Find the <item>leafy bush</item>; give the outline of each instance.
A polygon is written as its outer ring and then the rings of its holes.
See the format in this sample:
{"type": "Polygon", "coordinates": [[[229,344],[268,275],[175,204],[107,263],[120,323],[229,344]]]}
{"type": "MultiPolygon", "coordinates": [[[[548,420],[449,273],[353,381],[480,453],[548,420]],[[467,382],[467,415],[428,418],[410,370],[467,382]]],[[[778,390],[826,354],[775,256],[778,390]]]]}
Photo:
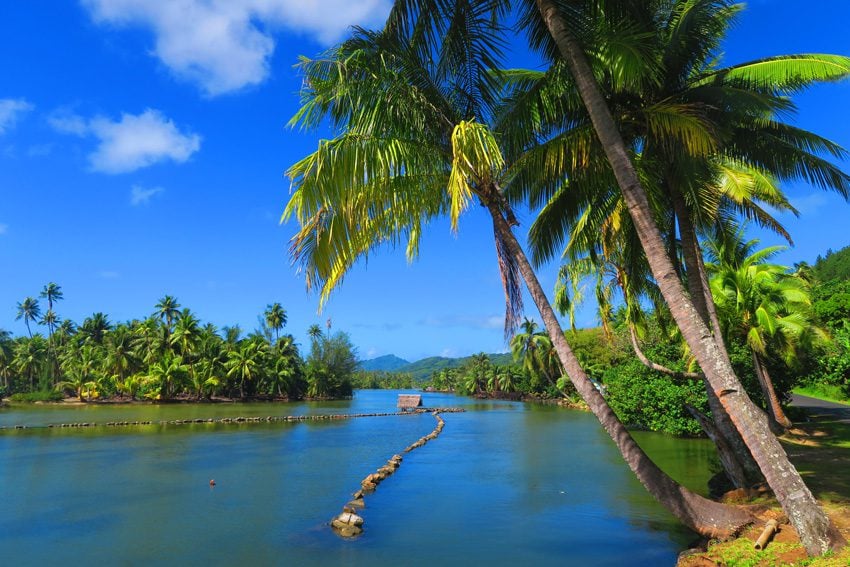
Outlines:
{"type": "MultiPolygon", "coordinates": [[[[701,431],[699,424],[693,419],[685,408],[685,404],[690,404],[703,412],[707,412],[707,397],[702,380],[679,380],[648,369],[637,360],[633,360],[611,368],[604,374],[604,381],[608,394],[608,402],[623,422],[630,426],[676,435],[699,435],[701,431]]],[[[647,355],[653,360],[671,366],[670,360],[660,355],[663,347],[647,348],[647,355]]]]}
{"type": "Polygon", "coordinates": [[[34,392],[13,394],[10,398],[11,401],[16,402],[28,403],[41,402],[56,402],[61,401],[65,398],[62,392],[52,391],[38,391],[34,392]]]}

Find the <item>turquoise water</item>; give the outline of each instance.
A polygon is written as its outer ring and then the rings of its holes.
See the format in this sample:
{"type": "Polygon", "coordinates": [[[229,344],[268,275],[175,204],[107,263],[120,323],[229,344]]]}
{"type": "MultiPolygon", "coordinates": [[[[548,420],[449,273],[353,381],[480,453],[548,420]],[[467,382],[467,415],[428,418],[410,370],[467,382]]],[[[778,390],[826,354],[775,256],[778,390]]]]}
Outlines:
{"type": "MultiPolygon", "coordinates": [[[[34,426],[66,422],[377,412],[394,411],[397,391],[358,391],[352,401],[322,403],[65,407],[37,406],[0,409],[0,425],[28,424],[28,430],[0,430],[0,563],[11,565],[213,565],[241,563],[248,565],[372,565],[382,562],[415,565],[487,563],[495,565],[670,565],[693,537],[648,496],[591,414],[532,404],[474,400],[439,394],[424,394],[428,406],[465,406],[467,413],[444,414],[446,426],[440,438],[405,456],[402,467],[366,499],[364,535],[354,540],[340,540],[326,524],[350,498],[362,478],[436,426],[429,414],[295,423],[156,425],[121,428],[53,429],[34,426]]],[[[709,442],[642,434],[637,438],[667,471],[689,487],[702,491],[717,461],[709,442]]]]}

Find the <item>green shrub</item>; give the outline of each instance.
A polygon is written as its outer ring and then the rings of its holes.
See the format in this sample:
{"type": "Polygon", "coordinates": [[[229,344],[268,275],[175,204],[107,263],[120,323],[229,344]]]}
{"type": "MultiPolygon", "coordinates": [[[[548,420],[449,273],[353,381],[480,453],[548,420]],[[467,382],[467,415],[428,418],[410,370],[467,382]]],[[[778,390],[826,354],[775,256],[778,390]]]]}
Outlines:
{"type": "Polygon", "coordinates": [[[10,398],[11,401],[24,403],[45,402],[56,402],[61,401],[65,398],[62,392],[52,391],[38,391],[34,392],[13,394],[10,398]]]}
{"type": "MultiPolygon", "coordinates": [[[[669,376],[650,370],[635,359],[611,368],[604,375],[608,401],[621,420],[629,426],[676,435],[701,435],[701,428],[685,408],[685,404],[690,404],[704,413],[708,412],[705,388],[701,380],[675,379],[669,376]]],[[[681,369],[681,364],[676,365],[676,348],[664,344],[647,348],[647,356],[656,362],[675,369],[681,369]]]]}

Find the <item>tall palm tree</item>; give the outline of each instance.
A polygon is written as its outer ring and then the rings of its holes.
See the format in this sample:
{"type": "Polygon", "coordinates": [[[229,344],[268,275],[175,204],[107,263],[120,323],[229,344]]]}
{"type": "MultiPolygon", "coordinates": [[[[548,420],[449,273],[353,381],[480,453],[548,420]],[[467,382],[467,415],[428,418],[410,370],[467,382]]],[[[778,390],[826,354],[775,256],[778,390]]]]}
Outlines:
{"type": "Polygon", "coordinates": [[[135,338],[130,328],[125,325],[118,325],[113,330],[106,332],[105,345],[105,359],[104,363],[109,375],[113,376],[117,385],[123,384],[126,377],[130,375],[133,368],[136,363],[136,359],[134,353],[133,343],[135,338]]]}
{"type": "Polygon", "coordinates": [[[155,314],[165,323],[168,335],[172,331],[174,322],[178,318],[180,314],[179,308],[181,307],[176,298],[170,295],[166,295],[159,300],[155,306],[155,314]]]}
{"type": "Polygon", "coordinates": [[[17,303],[17,314],[15,320],[23,319],[27,328],[29,337],[32,338],[31,330],[29,325],[30,321],[36,322],[41,313],[39,305],[37,300],[31,297],[27,297],[21,302],[17,303]]]}
{"type": "Polygon", "coordinates": [[[559,53],[567,65],[603,148],[634,224],[654,277],[682,334],[715,392],[722,392],[720,402],[735,424],[785,511],[796,528],[809,555],[818,555],[841,543],[843,539],[818,504],[770,430],[767,421],[747,396],[732,368],[728,355],[712,334],[683,287],[668,254],[645,191],[632,162],[629,153],[602,93],[577,30],[581,15],[596,19],[617,14],[618,10],[609,2],[576,2],[568,13],[562,13],[556,0],[536,0],[533,6],[528,1],[527,6],[537,10],[537,20],[549,33],[559,53]],[[598,9],[601,4],[613,9],[607,13],[598,9]]]}
{"type": "Polygon", "coordinates": [[[310,287],[321,287],[322,302],[357,260],[382,245],[406,244],[408,256],[414,259],[426,221],[447,213],[456,231],[461,213],[476,199],[488,210],[492,219],[498,257],[506,286],[507,330],[511,331],[518,322],[520,278],[527,284],[568,376],[617,445],[630,467],[651,493],[688,526],[702,533],[729,534],[748,521],[745,513],[698,497],[674,482],[657,467],[638,446],[584,372],[569,345],[533,269],[512,231],[517,223],[500,185],[511,178],[495,135],[486,125],[501,89],[492,72],[499,55],[503,35],[498,22],[505,6],[499,2],[397,2],[382,32],[357,31],[356,36],[318,61],[304,59],[301,66],[306,76],[302,108],[292,121],[308,127],[320,124],[327,115],[342,133],[332,140],[320,142],[318,150],[289,169],[295,190],[285,212],[286,219],[294,215],[302,227],[291,244],[294,258],[302,264],[310,287]]]}
{"type": "Polygon", "coordinates": [[[275,332],[275,341],[279,341],[279,332],[287,324],[287,315],[280,303],[275,303],[267,306],[264,315],[266,325],[275,332]]]}

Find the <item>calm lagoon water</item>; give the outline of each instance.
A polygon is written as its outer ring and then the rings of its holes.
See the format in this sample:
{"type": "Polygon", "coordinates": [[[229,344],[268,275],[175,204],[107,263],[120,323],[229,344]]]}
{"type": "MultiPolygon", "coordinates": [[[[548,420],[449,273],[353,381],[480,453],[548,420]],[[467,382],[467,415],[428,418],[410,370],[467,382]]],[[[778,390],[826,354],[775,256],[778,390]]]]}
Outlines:
{"type": "MultiPolygon", "coordinates": [[[[677,553],[694,538],[645,493],[591,414],[532,404],[474,400],[439,394],[424,394],[428,406],[463,406],[467,413],[445,414],[446,426],[440,438],[405,456],[402,467],[366,499],[364,535],[350,542],[337,537],[326,524],[358,488],[360,480],[436,425],[431,414],[319,422],[64,429],[0,430],[0,565],[23,565],[365,565],[395,562],[406,565],[674,565],[677,553]]],[[[322,403],[65,407],[39,406],[0,409],[0,425],[181,419],[203,417],[379,412],[394,411],[397,391],[358,391],[352,401],[322,403]]],[[[717,460],[710,442],[639,433],[638,440],[666,471],[691,488],[702,492],[717,460]]]]}

